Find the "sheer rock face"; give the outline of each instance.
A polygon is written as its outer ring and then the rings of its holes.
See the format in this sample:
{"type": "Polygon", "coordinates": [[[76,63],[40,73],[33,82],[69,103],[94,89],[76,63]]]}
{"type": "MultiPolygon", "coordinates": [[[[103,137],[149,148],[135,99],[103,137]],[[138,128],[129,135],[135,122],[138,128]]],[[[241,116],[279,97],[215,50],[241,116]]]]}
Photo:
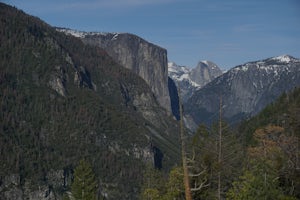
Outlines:
{"type": "Polygon", "coordinates": [[[200,61],[196,67],[191,70],[190,75],[191,79],[195,82],[201,87],[205,86],[206,84],[210,82],[214,79],[221,75],[222,75],[223,72],[222,71],[217,65],[210,61],[200,61]]]}
{"type": "Polygon", "coordinates": [[[150,43],[146,41],[141,38],[131,34],[123,33],[119,34],[115,33],[87,33],[80,36],[85,43],[92,45],[96,45],[102,48],[117,62],[121,65],[131,70],[143,78],[150,87],[156,98],[161,106],[165,108],[169,112],[171,109],[170,100],[168,86],[168,75],[167,52],[166,50],[160,47],[150,43]]]}

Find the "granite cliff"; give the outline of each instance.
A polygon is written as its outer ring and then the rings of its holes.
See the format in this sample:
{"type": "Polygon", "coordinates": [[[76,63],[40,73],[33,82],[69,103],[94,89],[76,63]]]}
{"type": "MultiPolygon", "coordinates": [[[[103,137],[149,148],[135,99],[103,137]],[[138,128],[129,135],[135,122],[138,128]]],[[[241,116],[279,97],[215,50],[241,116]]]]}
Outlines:
{"type": "Polygon", "coordinates": [[[85,43],[91,45],[100,47],[104,49],[116,62],[125,67],[129,69],[143,78],[150,87],[152,91],[157,99],[160,105],[170,112],[171,110],[171,105],[168,87],[168,74],[167,53],[166,49],[162,48],[147,41],[135,35],[127,33],[112,33],[90,32],[82,32],[68,29],[64,29],[58,28],[57,30],[61,31],[79,38],[85,43]]]}

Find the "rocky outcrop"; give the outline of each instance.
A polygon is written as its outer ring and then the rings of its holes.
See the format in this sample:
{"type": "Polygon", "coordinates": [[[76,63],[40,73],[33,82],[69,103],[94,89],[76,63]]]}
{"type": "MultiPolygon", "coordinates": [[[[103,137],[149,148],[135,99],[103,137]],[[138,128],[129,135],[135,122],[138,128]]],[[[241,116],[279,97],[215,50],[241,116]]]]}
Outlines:
{"type": "Polygon", "coordinates": [[[125,67],[131,70],[143,78],[150,87],[152,91],[155,95],[160,105],[169,111],[171,111],[171,106],[168,87],[168,76],[167,53],[166,49],[164,49],[158,46],[148,42],[141,38],[135,35],[126,33],[103,33],[93,32],[89,33],[85,32],[80,32],[67,29],[57,29],[64,32],[81,38],[84,43],[91,45],[95,45],[100,47],[104,49],[116,62],[125,67]]]}
{"type": "Polygon", "coordinates": [[[228,71],[228,72],[217,78],[195,93],[186,104],[187,112],[197,124],[202,123],[210,124],[213,121],[217,120],[219,109],[220,96],[222,96],[223,117],[231,124],[236,123],[249,116],[253,116],[260,111],[267,105],[273,101],[283,93],[291,90],[295,87],[300,86],[300,60],[289,56],[285,55],[259,61],[246,63],[247,64],[240,65],[228,71]]]}
{"type": "Polygon", "coordinates": [[[63,68],[59,66],[56,66],[54,71],[51,75],[50,79],[48,83],[49,87],[56,91],[60,95],[65,97],[66,95],[66,90],[65,86],[66,80],[66,74],[63,68]]]}
{"type": "Polygon", "coordinates": [[[37,185],[36,183],[32,183],[30,180],[26,179],[21,184],[21,178],[19,174],[13,174],[5,176],[0,179],[1,182],[0,187],[0,199],[7,200],[21,200],[25,199],[32,200],[53,200],[60,199],[59,195],[54,193],[54,189],[58,187],[62,187],[65,183],[64,179],[67,179],[66,174],[62,169],[57,171],[52,171],[47,174],[48,184],[45,183],[37,185]]]}

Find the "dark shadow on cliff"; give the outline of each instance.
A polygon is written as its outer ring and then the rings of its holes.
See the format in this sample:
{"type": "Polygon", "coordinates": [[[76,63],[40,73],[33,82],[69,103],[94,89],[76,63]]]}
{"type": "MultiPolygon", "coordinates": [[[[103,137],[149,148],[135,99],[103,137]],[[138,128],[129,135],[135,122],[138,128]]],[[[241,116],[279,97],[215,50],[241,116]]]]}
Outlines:
{"type": "Polygon", "coordinates": [[[171,107],[173,116],[178,120],[180,119],[179,106],[179,101],[177,89],[175,82],[169,77],[168,78],[168,86],[169,92],[171,103],[171,107]]]}

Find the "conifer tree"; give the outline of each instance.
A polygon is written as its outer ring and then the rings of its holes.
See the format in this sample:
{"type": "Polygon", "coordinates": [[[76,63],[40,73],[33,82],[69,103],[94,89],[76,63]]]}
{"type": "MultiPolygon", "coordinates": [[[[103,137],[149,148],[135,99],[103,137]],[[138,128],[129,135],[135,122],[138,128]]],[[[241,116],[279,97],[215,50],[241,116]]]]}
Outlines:
{"type": "Polygon", "coordinates": [[[282,127],[271,125],[258,129],[254,132],[253,137],[256,141],[256,145],[248,147],[247,154],[248,162],[246,163],[243,175],[239,177],[239,180],[233,182],[232,187],[227,193],[227,199],[239,200],[242,199],[277,199],[292,200],[296,199],[297,178],[292,177],[291,175],[297,175],[294,173],[295,163],[295,145],[295,137],[287,136],[282,127]]]}
{"type": "Polygon", "coordinates": [[[71,196],[76,200],[96,200],[97,195],[97,183],[95,177],[95,175],[90,164],[86,161],[85,160],[81,160],[79,164],[75,169],[74,174],[74,181],[71,188],[71,196]]]}
{"type": "Polygon", "coordinates": [[[175,167],[170,171],[169,175],[169,179],[167,185],[167,191],[165,196],[164,199],[171,200],[177,200],[186,199],[185,196],[185,189],[184,185],[182,181],[184,177],[182,176],[184,176],[182,167],[175,167]]]}
{"type": "Polygon", "coordinates": [[[165,182],[167,180],[164,179],[163,174],[162,172],[156,169],[149,165],[147,165],[145,169],[143,180],[143,184],[141,190],[142,188],[141,195],[141,199],[146,200],[156,200],[161,199],[161,197],[165,191],[165,186],[164,188],[165,182]]]}

